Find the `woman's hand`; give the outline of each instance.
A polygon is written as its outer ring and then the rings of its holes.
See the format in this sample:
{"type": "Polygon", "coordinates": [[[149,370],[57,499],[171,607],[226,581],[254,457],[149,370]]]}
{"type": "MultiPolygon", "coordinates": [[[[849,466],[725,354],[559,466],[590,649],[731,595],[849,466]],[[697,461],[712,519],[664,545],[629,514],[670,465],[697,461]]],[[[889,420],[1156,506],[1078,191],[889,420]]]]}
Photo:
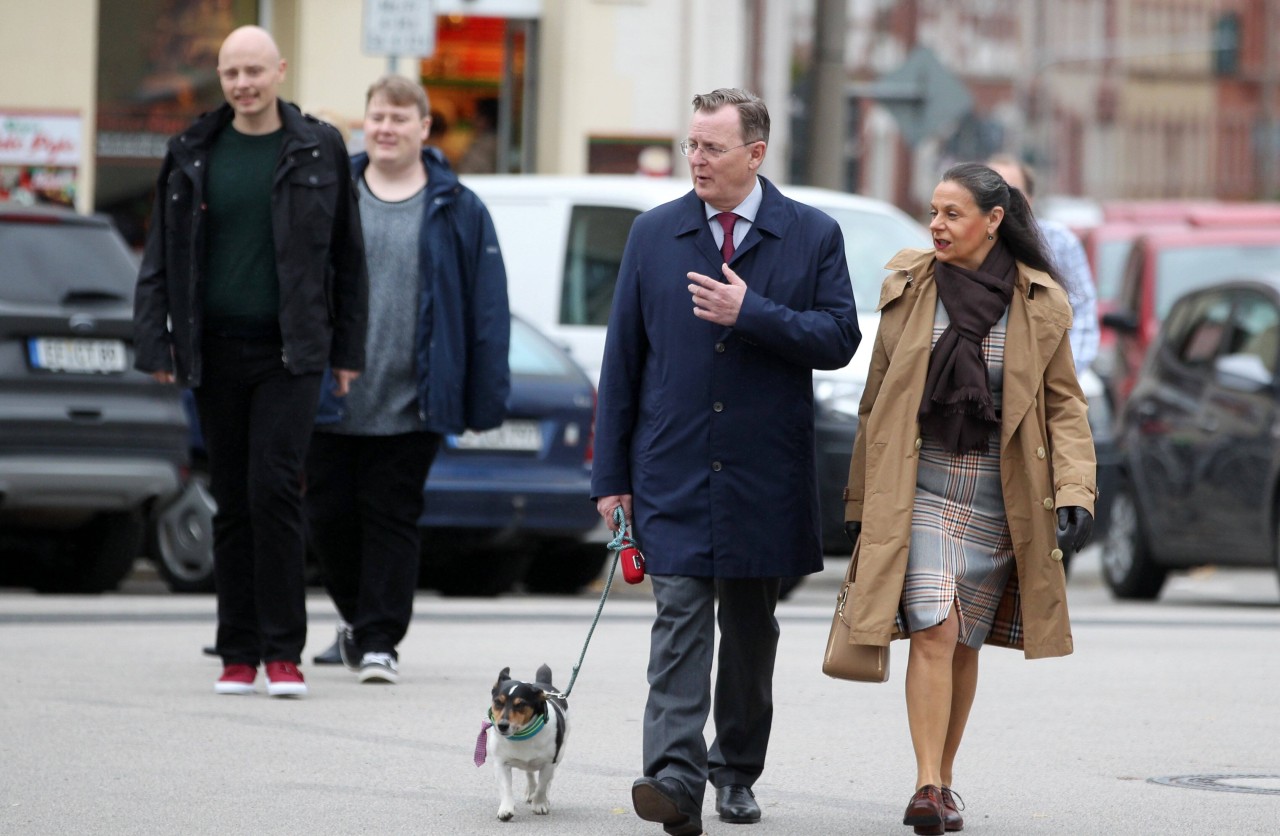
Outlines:
{"type": "Polygon", "coordinates": [[[862,526],[861,521],[853,520],[845,521],[844,526],[845,532],[851,544],[856,546],[862,526]]]}
{"type": "Polygon", "coordinates": [[[1092,532],[1093,518],[1091,514],[1083,508],[1078,506],[1065,506],[1058,509],[1057,537],[1059,548],[1078,552],[1088,544],[1092,532]]]}

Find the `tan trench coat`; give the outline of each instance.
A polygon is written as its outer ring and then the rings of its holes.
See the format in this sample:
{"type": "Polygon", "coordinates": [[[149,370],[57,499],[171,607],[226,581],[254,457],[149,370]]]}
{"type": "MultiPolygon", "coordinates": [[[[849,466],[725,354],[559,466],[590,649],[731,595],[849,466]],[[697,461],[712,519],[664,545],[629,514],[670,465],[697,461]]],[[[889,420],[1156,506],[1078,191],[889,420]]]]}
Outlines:
{"type": "MultiPolygon", "coordinates": [[[[1020,264],[1008,318],[1005,350],[1000,459],[1001,479],[1016,568],[1002,598],[988,643],[1023,649],[1026,659],[1067,655],[1073,652],[1061,552],[1056,545],[1056,507],[1075,505],[1093,511],[1096,492],[1094,447],[1087,421],[1087,404],[1077,380],[1067,334],[1072,315],[1065,291],[1047,275],[1020,264]]],[[[885,267],[894,271],[884,280],[879,305],[882,315],[875,341],[845,495],[845,519],[863,522],[852,605],[851,637],[860,644],[883,645],[902,636],[894,631],[908,558],[920,439],[917,415],[929,360],[937,296],[933,250],[902,250],[885,267]]]]}

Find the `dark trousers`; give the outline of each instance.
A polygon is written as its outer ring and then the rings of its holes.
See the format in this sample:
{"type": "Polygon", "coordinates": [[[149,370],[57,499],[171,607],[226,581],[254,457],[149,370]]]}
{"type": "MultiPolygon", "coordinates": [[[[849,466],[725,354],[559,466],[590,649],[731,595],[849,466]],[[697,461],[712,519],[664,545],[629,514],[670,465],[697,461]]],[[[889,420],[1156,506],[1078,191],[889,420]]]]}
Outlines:
{"type": "Polygon", "coordinates": [[[321,563],[327,588],[342,618],[351,624],[359,651],[396,653],[396,647],[408,631],[420,567],[419,521],[424,507],[423,486],[442,437],[436,433],[418,432],[389,436],[365,436],[316,431],[313,436],[307,462],[307,511],[312,546],[321,563]]]}
{"type": "Polygon", "coordinates": [[[257,664],[261,661],[299,662],[306,637],[304,520],[301,495],[303,465],[317,406],[321,377],[320,373],[296,375],[284,368],[280,343],[204,335],[202,347],[204,374],[194,394],[209,462],[210,488],[219,508],[214,520],[214,565],[218,615],[217,646],[225,664],[257,664]]]}
{"type": "Polygon", "coordinates": [[[780,579],[718,579],[677,576],[650,576],[658,612],[652,628],[648,678],[650,689],[644,715],[643,766],[645,776],[677,778],[688,790],[696,803],[701,805],[708,779],[716,788],[733,784],[752,786],[763,770],[773,717],[772,678],[780,630],[774,613],[779,593],[780,579]],[[721,632],[713,703],[710,683],[717,621],[721,632]],[[708,749],[703,733],[709,711],[714,719],[715,739],[708,749]]]}

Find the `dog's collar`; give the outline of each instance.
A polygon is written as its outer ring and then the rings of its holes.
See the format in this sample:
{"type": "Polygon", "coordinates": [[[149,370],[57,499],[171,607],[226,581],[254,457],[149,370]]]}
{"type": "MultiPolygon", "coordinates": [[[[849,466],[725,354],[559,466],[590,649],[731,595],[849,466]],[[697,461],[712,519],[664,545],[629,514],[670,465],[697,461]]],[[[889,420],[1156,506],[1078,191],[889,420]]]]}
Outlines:
{"type": "MultiPolygon", "coordinates": [[[[546,721],[546,713],[538,716],[527,726],[519,732],[504,736],[509,740],[522,741],[530,738],[536,735],[545,727],[546,721]]],[[[488,713],[488,722],[493,725],[492,709],[488,713]]]]}

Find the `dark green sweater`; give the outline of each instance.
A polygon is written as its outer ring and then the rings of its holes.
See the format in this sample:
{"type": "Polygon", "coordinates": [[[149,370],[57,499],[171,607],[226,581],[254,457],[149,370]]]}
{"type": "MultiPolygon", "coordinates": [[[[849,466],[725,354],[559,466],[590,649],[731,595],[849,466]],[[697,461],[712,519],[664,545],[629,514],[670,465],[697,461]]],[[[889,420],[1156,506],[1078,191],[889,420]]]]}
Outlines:
{"type": "Polygon", "coordinates": [[[204,292],[205,327],[216,332],[241,337],[278,337],[279,293],[271,221],[272,185],[283,137],[283,129],[264,135],[244,135],[229,125],[213,140],[206,183],[208,230],[204,292]]]}

